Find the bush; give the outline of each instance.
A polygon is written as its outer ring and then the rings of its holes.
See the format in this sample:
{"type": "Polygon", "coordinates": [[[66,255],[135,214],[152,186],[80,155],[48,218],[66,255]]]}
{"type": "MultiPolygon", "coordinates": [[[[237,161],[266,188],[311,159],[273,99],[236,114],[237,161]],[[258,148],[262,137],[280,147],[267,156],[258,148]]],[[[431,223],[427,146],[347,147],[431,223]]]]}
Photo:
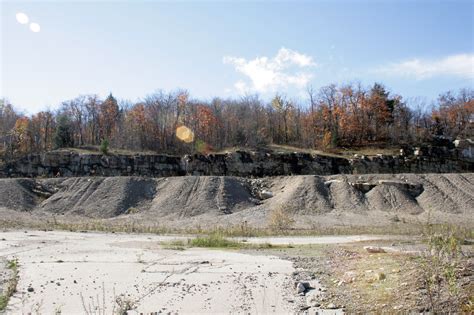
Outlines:
{"type": "Polygon", "coordinates": [[[459,302],[460,285],[458,277],[458,273],[460,268],[461,246],[461,239],[454,228],[450,227],[444,227],[440,231],[436,231],[429,226],[428,231],[426,235],[428,243],[428,249],[423,258],[423,280],[428,295],[428,299],[431,309],[434,313],[442,312],[443,307],[450,309],[458,309],[460,300],[459,302]]]}
{"type": "Polygon", "coordinates": [[[291,229],[291,228],[295,221],[292,214],[290,212],[288,206],[282,205],[277,208],[271,211],[268,218],[268,225],[271,230],[281,232],[291,229]]]}
{"type": "Polygon", "coordinates": [[[207,236],[199,237],[189,240],[189,245],[193,246],[194,247],[222,248],[231,247],[239,247],[240,244],[238,242],[230,240],[226,238],[220,233],[214,233],[207,236]]]}
{"type": "Polygon", "coordinates": [[[103,139],[101,143],[100,150],[104,155],[107,155],[109,152],[109,141],[107,139],[103,139]]]}

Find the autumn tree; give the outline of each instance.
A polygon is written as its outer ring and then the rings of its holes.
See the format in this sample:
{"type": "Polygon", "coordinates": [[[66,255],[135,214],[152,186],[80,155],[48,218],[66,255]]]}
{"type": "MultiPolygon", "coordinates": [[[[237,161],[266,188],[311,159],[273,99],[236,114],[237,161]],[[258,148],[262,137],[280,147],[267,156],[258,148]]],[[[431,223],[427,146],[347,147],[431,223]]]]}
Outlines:
{"type": "Polygon", "coordinates": [[[450,139],[474,137],[474,91],[470,89],[444,93],[430,106],[425,102],[415,99],[406,99],[391,93],[380,83],[366,88],[359,83],[338,86],[333,84],[316,90],[309,88],[307,101],[290,100],[279,94],[267,102],[256,95],[246,95],[238,99],[215,98],[209,101],[192,99],[187,91],[181,90],[170,92],[158,91],[136,102],[116,100],[111,94],[104,100],[96,95],[85,95],[63,102],[56,112],[45,111],[29,116],[20,114],[4,99],[0,99],[0,153],[4,159],[34,152],[42,152],[61,147],[92,146],[97,150],[105,138],[115,147],[140,151],[146,150],[160,153],[181,154],[237,147],[261,148],[268,144],[279,144],[315,149],[366,146],[385,146],[416,145],[430,142],[439,137],[450,139]],[[177,138],[177,130],[184,126],[193,136],[184,141],[177,138]]]}
{"type": "Polygon", "coordinates": [[[49,111],[42,111],[32,116],[29,124],[29,128],[32,135],[33,147],[31,148],[33,152],[38,152],[51,150],[53,146],[52,142],[54,127],[54,118],[53,114],[49,111]]]}
{"type": "Polygon", "coordinates": [[[442,135],[451,138],[472,136],[470,127],[474,118],[474,90],[463,89],[456,95],[451,92],[444,93],[438,97],[438,106],[432,111],[432,117],[435,122],[434,130],[437,135],[442,135]]]}
{"type": "Polygon", "coordinates": [[[0,155],[7,156],[13,156],[13,129],[18,118],[19,118],[19,114],[15,111],[13,107],[8,101],[4,99],[0,99],[0,155]]]}
{"type": "Polygon", "coordinates": [[[12,132],[14,140],[14,152],[21,154],[26,154],[31,152],[32,138],[33,136],[30,131],[30,120],[27,116],[22,116],[16,120],[15,124],[13,128],[13,132],[12,132]]]}
{"type": "Polygon", "coordinates": [[[289,121],[291,112],[294,107],[292,103],[282,96],[277,94],[272,100],[271,104],[273,108],[276,112],[278,117],[278,130],[276,134],[276,138],[278,142],[288,144],[289,142],[289,121]],[[284,134],[283,140],[280,135],[281,131],[280,122],[283,121],[283,136],[284,134]]]}
{"type": "Polygon", "coordinates": [[[119,108],[117,100],[110,94],[102,104],[101,103],[99,116],[100,132],[100,139],[111,139],[115,134],[120,112],[119,113],[119,108]]]}

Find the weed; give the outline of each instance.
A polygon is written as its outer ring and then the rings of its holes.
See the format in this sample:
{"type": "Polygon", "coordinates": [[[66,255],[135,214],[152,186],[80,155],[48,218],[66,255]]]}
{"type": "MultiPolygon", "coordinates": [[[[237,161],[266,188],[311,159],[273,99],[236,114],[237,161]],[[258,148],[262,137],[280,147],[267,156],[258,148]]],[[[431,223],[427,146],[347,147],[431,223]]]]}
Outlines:
{"type": "MultiPolygon", "coordinates": [[[[92,231],[118,233],[137,233],[170,234],[207,235],[216,233],[231,237],[248,237],[277,236],[283,234],[295,236],[345,235],[369,234],[374,235],[419,235],[426,225],[419,222],[404,223],[404,218],[400,218],[401,222],[393,223],[387,226],[354,226],[350,225],[325,227],[314,224],[309,228],[305,229],[292,227],[293,221],[291,211],[284,210],[289,218],[290,226],[285,230],[272,229],[268,226],[263,228],[250,226],[245,222],[233,225],[218,226],[211,228],[204,228],[199,225],[183,228],[174,228],[158,224],[153,224],[137,221],[119,222],[115,222],[99,219],[85,219],[81,221],[72,221],[67,218],[61,218],[54,216],[48,219],[26,222],[15,221],[3,218],[0,218],[0,228],[7,228],[12,229],[27,228],[41,230],[63,230],[76,232],[83,231],[92,231]]],[[[457,233],[463,237],[463,242],[474,238],[474,230],[469,226],[457,226],[457,233]]],[[[439,231],[447,227],[444,223],[430,226],[434,231],[439,231]]]]}
{"type": "Polygon", "coordinates": [[[174,241],[164,242],[162,244],[163,248],[171,250],[185,250],[185,249],[187,245],[183,240],[172,240],[174,241]]]}
{"type": "Polygon", "coordinates": [[[259,249],[282,248],[290,248],[290,246],[276,246],[269,243],[268,242],[259,244],[255,244],[247,243],[247,240],[243,240],[237,241],[227,238],[221,233],[216,232],[208,235],[194,238],[189,238],[186,242],[182,240],[175,240],[167,242],[162,242],[161,244],[165,249],[184,250],[187,248],[195,247],[218,248],[241,249],[259,249]]]}
{"type": "Polygon", "coordinates": [[[282,205],[277,208],[271,211],[268,218],[268,225],[270,230],[280,232],[280,233],[285,232],[291,228],[295,221],[293,217],[290,212],[289,207],[285,205],[282,205]]]}
{"type": "Polygon", "coordinates": [[[17,270],[18,266],[18,260],[16,259],[12,259],[7,262],[7,268],[11,270],[17,270]]]}
{"type": "Polygon", "coordinates": [[[115,299],[115,303],[117,304],[118,308],[115,313],[118,315],[125,315],[130,314],[127,312],[134,310],[137,306],[137,301],[136,301],[128,296],[122,294],[115,299]]]}
{"type": "MultiPolygon", "coordinates": [[[[107,309],[105,286],[102,282],[102,292],[100,296],[98,295],[94,298],[91,297],[89,303],[86,304],[85,299],[81,292],[80,296],[84,313],[87,315],[103,315],[108,314],[107,309]]],[[[130,311],[136,309],[138,300],[124,294],[116,296],[114,288],[113,297],[114,295],[110,314],[117,315],[126,315],[130,311]]]]}
{"type": "Polygon", "coordinates": [[[455,228],[447,227],[440,231],[435,231],[432,226],[428,224],[425,233],[427,241],[428,249],[423,257],[422,263],[423,265],[423,279],[424,285],[427,291],[428,300],[431,310],[435,313],[441,312],[443,308],[447,308],[451,310],[458,308],[460,301],[459,302],[460,285],[457,274],[460,267],[461,249],[461,239],[455,228]]]}
{"type": "Polygon", "coordinates": [[[16,292],[16,288],[18,283],[18,260],[16,259],[12,259],[7,262],[7,268],[11,270],[12,274],[6,285],[6,288],[2,295],[0,295],[0,311],[2,311],[6,309],[9,300],[12,295],[16,292]]]}
{"type": "Polygon", "coordinates": [[[197,247],[218,248],[236,248],[241,246],[241,243],[225,238],[222,234],[218,233],[214,233],[209,235],[195,238],[188,240],[188,244],[193,247],[197,247]]]}

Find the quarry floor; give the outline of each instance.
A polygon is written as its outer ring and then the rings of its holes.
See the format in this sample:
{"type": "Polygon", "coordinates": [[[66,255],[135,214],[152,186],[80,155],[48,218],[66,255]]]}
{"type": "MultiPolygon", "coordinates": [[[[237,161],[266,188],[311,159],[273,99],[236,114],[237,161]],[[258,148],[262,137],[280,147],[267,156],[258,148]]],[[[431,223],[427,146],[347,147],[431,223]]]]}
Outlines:
{"type": "MultiPolygon", "coordinates": [[[[17,259],[19,264],[19,280],[16,293],[12,296],[6,310],[7,314],[31,313],[52,314],[60,312],[64,314],[79,314],[117,311],[119,304],[129,303],[134,312],[143,313],[159,312],[168,313],[289,313],[300,310],[298,300],[301,296],[296,295],[294,279],[295,268],[290,260],[279,258],[271,252],[232,250],[219,250],[199,248],[177,249],[167,249],[162,243],[189,237],[181,236],[163,236],[143,234],[124,234],[78,233],[58,231],[8,231],[0,233],[0,256],[4,259],[17,259]]],[[[308,244],[340,244],[391,238],[387,236],[328,236],[324,237],[297,237],[251,238],[245,239],[246,243],[266,243],[289,246],[308,244]]],[[[342,310],[326,310],[325,314],[339,314],[342,310]]],[[[317,282],[311,286],[319,287],[317,282]]]]}

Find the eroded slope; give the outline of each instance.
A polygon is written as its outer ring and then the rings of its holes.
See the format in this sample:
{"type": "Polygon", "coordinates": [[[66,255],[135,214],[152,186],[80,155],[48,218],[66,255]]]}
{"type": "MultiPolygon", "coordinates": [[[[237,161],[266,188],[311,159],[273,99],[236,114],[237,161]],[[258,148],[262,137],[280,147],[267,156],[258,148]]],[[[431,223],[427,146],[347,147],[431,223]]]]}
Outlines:
{"type": "Polygon", "coordinates": [[[93,177],[42,179],[0,179],[0,207],[12,210],[58,214],[70,214],[95,218],[108,218],[136,216],[151,222],[164,218],[171,220],[205,217],[227,217],[239,220],[235,214],[242,212],[247,216],[263,217],[262,214],[282,206],[295,214],[306,216],[320,216],[337,213],[354,213],[362,215],[372,212],[415,215],[430,212],[435,212],[472,217],[474,213],[474,173],[465,174],[407,174],[310,176],[290,176],[259,179],[246,179],[235,177],[211,176],[191,176],[162,178],[134,177],[93,177]]]}

